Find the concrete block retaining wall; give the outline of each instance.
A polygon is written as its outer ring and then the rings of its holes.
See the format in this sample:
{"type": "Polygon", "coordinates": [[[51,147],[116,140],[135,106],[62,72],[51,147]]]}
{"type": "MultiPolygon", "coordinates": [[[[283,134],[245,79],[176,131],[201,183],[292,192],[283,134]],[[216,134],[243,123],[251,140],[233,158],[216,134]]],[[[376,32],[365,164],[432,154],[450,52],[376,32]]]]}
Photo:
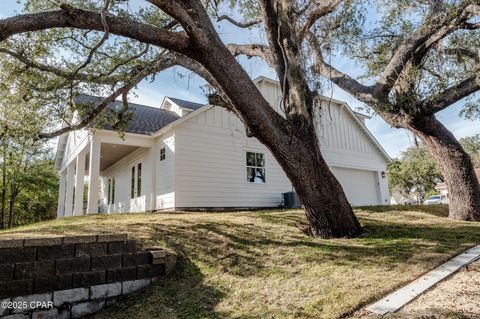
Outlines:
{"type": "Polygon", "coordinates": [[[154,280],[175,268],[176,256],[161,249],[151,249],[139,250],[139,244],[134,240],[129,240],[126,234],[105,235],[41,238],[0,241],[0,318],[15,319],[79,318],[96,312],[113,303],[120,297],[146,287],[154,280]]]}

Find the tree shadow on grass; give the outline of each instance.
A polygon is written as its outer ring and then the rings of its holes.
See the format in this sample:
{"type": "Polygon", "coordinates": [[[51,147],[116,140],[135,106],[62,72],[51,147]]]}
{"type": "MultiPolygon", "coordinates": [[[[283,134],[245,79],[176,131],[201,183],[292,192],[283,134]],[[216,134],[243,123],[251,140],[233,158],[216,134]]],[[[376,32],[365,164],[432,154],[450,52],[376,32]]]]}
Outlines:
{"type": "Polygon", "coordinates": [[[406,212],[410,211],[423,213],[440,217],[448,217],[448,205],[441,204],[437,205],[391,205],[369,206],[365,206],[355,207],[355,211],[363,211],[369,213],[376,213],[399,212],[406,212]]]}
{"type": "MultiPolygon", "coordinates": [[[[295,258],[298,263],[333,262],[339,265],[356,265],[360,263],[367,266],[380,262],[393,267],[416,256],[414,262],[427,262],[433,258],[431,254],[422,255],[422,251],[435,254],[454,253],[463,249],[466,245],[480,242],[480,228],[473,223],[454,223],[450,226],[443,224],[417,224],[413,222],[363,217],[362,221],[365,231],[362,237],[353,239],[323,240],[310,238],[299,230],[299,226],[306,223],[304,216],[296,210],[279,213],[273,212],[259,212],[254,216],[259,222],[251,223],[240,223],[235,221],[221,220],[208,221],[204,220],[184,220],[180,222],[172,217],[153,224],[139,223],[129,224],[128,231],[134,234],[145,234],[152,243],[160,243],[175,250],[188,260],[199,262],[208,268],[218,268],[223,272],[242,277],[247,277],[267,268],[273,253],[287,254],[284,259],[295,258]]],[[[415,208],[425,212],[435,206],[391,206],[399,211],[405,210],[410,211],[415,208]]],[[[378,210],[374,207],[368,207],[373,211],[378,210]]],[[[439,209],[441,205],[436,205],[434,209],[439,209]]],[[[377,213],[386,208],[380,207],[377,213]]]]}
{"type": "Polygon", "coordinates": [[[249,315],[232,309],[230,313],[221,313],[218,306],[223,299],[232,298],[235,289],[241,288],[238,282],[233,286],[232,282],[247,280],[250,275],[267,280],[271,276],[277,280],[283,275],[306,281],[315,280],[308,271],[303,273],[303,269],[308,267],[341,266],[359,270],[363,267],[365,276],[371,268],[378,272],[401,266],[406,263],[429,265],[433,268],[450,254],[462,250],[462,245],[480,242],[480,228],[474,224],[461,223],[443,224],[406,222],[396,219],[362,218],[366,232],[362,237],[353,239],[320,240],[308,237],[298,229],[298,225],[305,222],[304,216],[296,211],[280,213],[258,212],[252,220],[240,220],[233,218],[182,220],[171,218],[160,219],[150,223],[136,221],[128,225],[128,232],[147,238],[149,244],[158,244],[175,250],[180,257],[176,273],[149,288],[145,292],[129,298],[100,314],[99,318],[226,318],[249,315]]]}
{"type": "Polygon", "coordinates": [[[215,307],[224,296],[224,292],[220,291],[215,287],[205,283],[205,276],[195,264],[189,259],[184,256],[180,256],[175,271],[150,286],[143,291],[129,295],[118,302],[116,304],[93,316],[95,318],[137,319],[158,318],[162,319],[185,318],[222,318],[214,310],[215,307]]]}
{"type": "MultiPolygon", "coordinates": [[[[366,232],[362,238],[333,240],[322,240],[310,238],[302,233],[295,227],[286,227],[287,232],[280,235],[275,227],[262,227],[252,224],[237,224],[226,221],[210,223],[191,223],[184,225],[154,226],[159,239],[167,239],[166,244],[182,251],[191,258],[209,267],[219,267],[222,271],[236,276],[247,277],[262,271],[271,266],[272,254],[284,254],[284,263],[289,256],[298,263],[320,263],[331,262],[339,265],[366,266],[378,264],[379,260],[386,265],[393,267],[409,260],[415,255],[415,262],[430,262],[434,254],[453,253],[464,249],[465,245],[480,242],[480,227],[464,225],[455,225],[451,227],[430,225],[421,225],[398,223],[390,223],[368,220],[365,224],[366,232]]],[[[280,220],[274,214],[266,219],[274,218],[275,222],[290,225],[296,225],[303,220],[298,214],[282,214],[280,220]]]]}

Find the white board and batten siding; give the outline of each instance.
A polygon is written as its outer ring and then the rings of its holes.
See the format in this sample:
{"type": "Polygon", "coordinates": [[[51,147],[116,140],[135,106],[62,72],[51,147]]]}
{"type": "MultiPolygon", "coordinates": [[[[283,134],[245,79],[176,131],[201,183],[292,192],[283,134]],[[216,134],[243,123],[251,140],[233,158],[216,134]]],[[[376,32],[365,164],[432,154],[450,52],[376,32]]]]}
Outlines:
{"type": "MultiPolygon", "coordinates": [[[[347,105],[338,101],[326,99],[321,105],[316,115],[316,122],[318,138],[321,146],[322,155],[334,174],[342,185],[352,205],[358,206],[363,205],[389,204],[389,194],[387,178],[382,172],[386,173],[386,164],[388,159],[381,149],[374,143],[368,131],[363,127],[363,119],[358,119],[354,113],[349,109],[347,105]]],[[[280,106],[281,98],[281,92],[279,86],[274,82],[267,79],[257,83],[260,91],[267,101],[278,111],[282,113],[280,106]]]]}
{"type": "Polygon", "coordinates": [[[78,154],[83,150],[85,146],[90,140],[91,135],[89,129],[83,129],[75,131],[69,132],[65,147],[64,154],[62,160],[61,167],[63,168],[73,161],[78,154]]]}
{"type": "Polygon", "coordinates": [[[176,148],[175,177],[175,202],[177,208],[204,207],[220,207],[224,208],[241,207],[277,207],[281,202],[281,193],[293,190],[290,183],[283,171],[266,147],[253,138],[247,138],[243,124],[235,115],[219,107],[213,107],[187,121],[175,129],[176,148]],[[265,157],[266,183],[251,183],[247,182],[246,163],[246,152],[264,153],[265,157]]]}
{"type": "MultiPolygon", "coordinates": [[[[244,125],[238,117],[222,108],[209,106],[187,115],[184,120],[168,129],[156,138],[151,147],[144,148],[132,153],[102,172],[103,179],[101,200],[108,212],[131,212],[155,210],[178,210],[192,208],[213,208],[276,207],[282,202],[282,193],[292,191],[292,186],[282,169],[267,148],[256,139],[246,137],[244,125]],[[247,178],[246,152],[263,153],[265,158],[266,183],[248,183],[247,178]],[[142,161],[142,196],[130,200],[131,167],[142,161]],[[108,178],[116,178],[115,204],[106,206],[108,185],[108,178]],[[160,161],[160,151],[165,148],[165,159],[160,161]]],[[[388,204],[388,189],[387,180],[381,173],[386,171],[386,157],[380,148],[374,143],[362,124],[345,104],[331,101],[327,106],[322,107],[318,117],[318,131],[322,152],[326,161],[342,185],[350,202],[353,206],[388,204]]],[[[257,83],[261,92],[273,107],[281,112],[279,105],[281,98],[278,86],[267,81],[257,83]]]]}
{"type": "Polygon", "coordinates": [[[156,175],[156,210],[166,210],[175,208],[175,173],[177,168],[176,163],[176,138],[175,133],[171,132],[161,137],[155,143],[156,150],[154,152],[154,158],[156,170],[155,177],[156,175]],[[165,150],[165,159],[160,161],[160,151],[163,147],[165,150]]]}
{"type": "Polygon", "coordinates": [[[175,190],[174,185],[175,163],[175,137],[173,132],[157,139],[150,148],[145,147],[139,148],[112,165],[101,172],[100,189],[100,202],[101,212],[105,213],[122,212],[142,212],[156,210],[172,209],[175,205],[175,190]],[[137,185],[138,169],[138,164],[142,163],[141,186],[141,193],[136,195],[132,200],[131,193],[132,167],[135,167],[135,182],[137,185]],[[108,180],[115,179],[114,200],[114,204],[108,204],[108,180]],[[160,161],[159,155],[161,148],[165,148],[165,160],[160,161]]]}
{"type": "Polygon", "coordinates": [[[141,148],[131,153],[103,171],[100,186],[100,201],[102,212],[108,213],[117,212],[145,212],[148,208],[150,200],[151,189],[149,186],[149,180],[154,177],[145,169],[149,164],[149,154],[152,150],[141,148]],[[131,199],[131,181],[132,167],[137,167],[139,163],[142,163],[142,187],[140,196],[131,199]],[[115,178],[115,202],[107,206],[108,194],[108,180],[115,178]]]}

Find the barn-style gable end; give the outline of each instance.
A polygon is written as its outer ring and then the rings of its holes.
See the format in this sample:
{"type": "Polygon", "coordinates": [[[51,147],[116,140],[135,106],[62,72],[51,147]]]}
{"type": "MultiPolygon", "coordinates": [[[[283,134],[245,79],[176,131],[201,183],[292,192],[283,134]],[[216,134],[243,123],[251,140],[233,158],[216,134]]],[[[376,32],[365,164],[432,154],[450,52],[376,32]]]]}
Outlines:
{"type": "MultiPolygon", "coordinates": [[[[327,162],[332,166],[344,166],[361,169],[380,169],[385,166],[385,162],[392,160],[366,127],[364,121],[368,116],[354,112],[345,102],[325,97],[321,99],[321,104],[317,113],[316,121],[317,131],[323,154],[327,162]]],[[[281,90],[278,82],[264,77],[259,77],[254,80],[261,93],[277,112],[283,113],[280,106],[281,100],[281,90]]]]}

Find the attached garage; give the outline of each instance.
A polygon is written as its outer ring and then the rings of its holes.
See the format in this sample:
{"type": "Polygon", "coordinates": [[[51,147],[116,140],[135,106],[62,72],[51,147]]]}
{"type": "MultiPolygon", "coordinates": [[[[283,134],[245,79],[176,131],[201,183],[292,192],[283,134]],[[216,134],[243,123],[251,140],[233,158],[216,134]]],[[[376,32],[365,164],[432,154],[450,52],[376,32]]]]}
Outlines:
{"type": "Polygon", "coordinates": [[[341,167],[333,167],[330,168],[341,184],[351,205],[354,206],[359,206],[378,205],[382,204],[379,192],[378,175],[376,171],[360,170],[341,167]]]}

